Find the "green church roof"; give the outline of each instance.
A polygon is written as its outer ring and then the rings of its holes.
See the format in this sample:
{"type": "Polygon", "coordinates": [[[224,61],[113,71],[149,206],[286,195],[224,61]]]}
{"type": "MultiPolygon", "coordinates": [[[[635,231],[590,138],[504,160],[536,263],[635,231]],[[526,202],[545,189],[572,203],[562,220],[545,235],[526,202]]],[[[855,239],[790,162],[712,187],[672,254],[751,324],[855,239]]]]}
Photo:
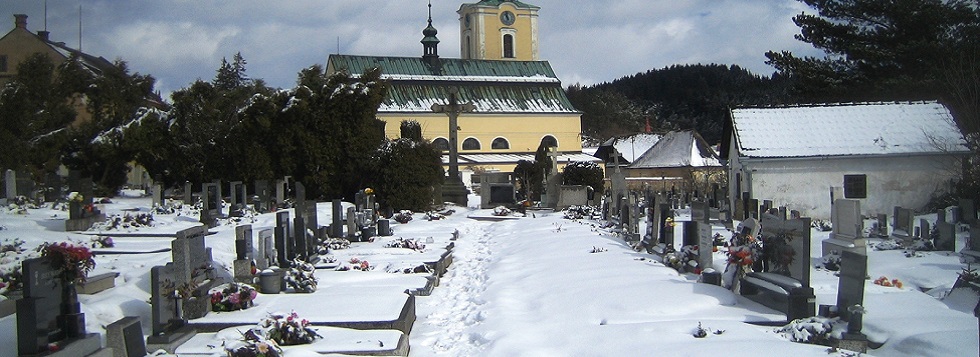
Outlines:
{"type": "Polygon", "coordinates": [[[328,70],[334,72],[345,71],[355,77],[372,68],[379,67],[382,71],[382,77],[390,81],[389,91],[378,112],[431,112],[432,104],[445,104],[452,88],[457,88],[460,102],[473,102],[478,113],[579,113],[571,104],[548,61],[504,61],[440,58],[440,68],[432,67],[420,57],[394,57],[331,55],[328,59],[328,70]]]}

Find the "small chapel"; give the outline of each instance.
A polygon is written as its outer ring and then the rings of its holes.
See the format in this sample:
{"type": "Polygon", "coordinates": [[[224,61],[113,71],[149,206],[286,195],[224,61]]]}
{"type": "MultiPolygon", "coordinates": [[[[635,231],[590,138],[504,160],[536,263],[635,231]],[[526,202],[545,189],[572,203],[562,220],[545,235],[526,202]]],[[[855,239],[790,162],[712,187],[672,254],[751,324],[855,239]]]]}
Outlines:
{"type": "MultiPolygon", "coordinates": [[[[327,61],[327,73],[345,72],[355,78],[369,69],[381,68],[383,78],[390,82],[389,92],[377,112],[378,118],[386,123],[386,135],[390,138],[398,138],[400,122],[413,119],[421,124],[424,138],[430,140],[448,154],[451,143],[448,115],[434,109],[439,106],[449,104],[451,98],[470,109],[458,114],[456,147],[460,169],[464,175],[477,171],[512,171],[519,160],[533,161],[535,152],[542,145],[556,148],[559,168],[572,161],[599,161],[590,155],[581,153],[581,112],[575,109],[566,96],[560,81],[549,63],[538,58],[538,7],[517,0],[482,0],[475,3],[462,4],[458,11],[460,27],[460,58],[445,58],[438,55],[438,31],[432,26],[431,3],[429,9],[428,25],[422,32],[422,57],[363,56],[357,55],[330,55],[327,61]]],[[[448,155],[444,155],[444,162],[448,163],[448,155]]]]}

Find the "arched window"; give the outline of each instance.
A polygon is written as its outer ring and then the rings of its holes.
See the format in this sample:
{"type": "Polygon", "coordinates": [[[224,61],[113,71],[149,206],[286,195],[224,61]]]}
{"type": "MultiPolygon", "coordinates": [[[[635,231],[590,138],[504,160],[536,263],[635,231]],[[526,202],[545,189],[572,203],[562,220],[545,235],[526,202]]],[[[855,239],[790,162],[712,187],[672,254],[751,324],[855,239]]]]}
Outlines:
{"type": "Polygon", "coordinates": [[[472,59],[473,57],[472,49],[472,45],[470,36],[466,36],[466,59],[472,59]]]}
{"type": "Polygon", "coordinates": [[[511,34],[503,34],[503,58],[515,58],[514,43],[514,36],[511,34]]]}
{"type": "Polygon", "coordinates": [[[509,143],[506,138],[501,137],[497,137],[499,138],[494,139],[491,145],[491,148],[496,150],[503,149],[509,149],[510,147],[509,143]]]}
{"type": "Polygon", "coordinates": [[[558,147],[557,139],[554,137],[550,135],[546,135],[546,136],[542,138],[541,143],[542,146],[547,147],[558,147]]]}
{"type": "Polygon", "coordinates": [[[437,138],[432,141],[432,143],[438,150],[443,151],[449,151],[450,149],[449,143],[447,139],[443,138],[437,138]]]}
{"type": "Polygon", "coordinates": [[[480,142],[476,139],[471,137],[464,140],[462,144],[462,149],[465,150],[480,150],[481,148],[480,142]]]}

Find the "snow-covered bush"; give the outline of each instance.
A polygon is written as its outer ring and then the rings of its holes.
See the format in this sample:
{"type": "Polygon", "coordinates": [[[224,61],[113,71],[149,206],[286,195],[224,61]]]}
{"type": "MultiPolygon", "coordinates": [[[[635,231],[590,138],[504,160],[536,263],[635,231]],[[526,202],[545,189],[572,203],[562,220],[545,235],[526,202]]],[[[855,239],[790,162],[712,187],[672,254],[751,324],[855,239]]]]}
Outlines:
{"type": "Polygon", "coordinates": [[[0,245],[0,294],[5,295],[10,292],[23,289],[22,264],[24,260],[39,256],[39,252],[24,249],[25,240],[16,239],[5,239],[0,245]]]}
{"type": "Polygon", "coordinates": [[[311,293],[317,291],[317,279],[314,275],[315,269],[314,265],[298,258],[293,260],[291,268],[286,273],[284,278],[287,285],[293,288],[295,292],[304,293],[311,293]]]}
{"type": "Polygon", "coordinates": [[[816,219],[811,221],[811,226],[819,231],[825,232],[834,230],[833,229],[833,227],[832,223],[826,220],[824,220],[816,219]]]}
{"type": "Polygon", "coordinates": [[[252,287],[246,284],[231,282],[233,283],[223,284],[211,289],[209,293],[211,297],[212,311],[233,311],[246,309],[254,305],[253,302],[257,294],[256,290],[252,287]]]}
{"type": "Polygon", "coordinates": [[[683,246],[679,251],[671,251],[664,255],[664,264],[669,266],[681,272],[692,271],[696,273],[700,273],[698,264],[699,252],[699,246],[695,245],[683,246]]]}
{"type": "Polygon", "coordinates": [[[841,322],[839,318],[829,318],[816,316],[791,321],[790,323],[782,327],[775,329],[775,332],[781,334],[790,341],[813,344],[828,345],[832,338],[840,338],[840,333],[834,331],[843,331],[846,327],[846,323],[841,322]]]}
{"type": "Polygon", "coordinates": [[[425,215],[427,221],[443,220],[446,216],[438,212],[432,211],[427,211],[425,215]]]}
{"type": "Polygon", "coordinates": [[[403,248],[415,250],[421,252],[425,250],[425,246],[422,242],[417,239],[410,239],[398,238],[390,242],[385,245],[386,248],[403,248]]]}
{"type": "Polygon", "coordinates": [[[306,344],[312,343],[316,338],[322,338],[310,325],[308,319],[301,319],[297,313],[293,312],[288,315],[282,314],[273,314],[259,322],[259,327],[263,329],[265,339],[271,340],[282,346],[306,344]]]}
{"type": "Polygon", "coordinates": [[[397,222],[404,224],[409,222],[413,219],[412,214],[413,216],[413,212],[409,210],[401,210],[400,212],[396,213],[393,217],[393,219],[397,222]]]}
{"type": "Polygon", "coordinates": [[[148,213],[140,213],[134,216],[134,215],[127,214],[121,215],[116,214],[109,217],[103,222],[98,222],[94,224],[91,230],[107,231],[116,230],[122,230],[137,229],[145,227],[152,227],[154,224],[153,220],[153,215],[148,213]]]}
{"type": "Polygon", "coordinates": [[[594,216],[596,212],[597,208],[592,206],[583,206],[573,205],[563,210],[563,219],[576,220],[586,218],[590,218],[594,216]]]}
{"type": "Polygon", "coordinates": [[[91,244],[92,248],[109,248],[114,247],[114,243],[111,237],[99,235],[91,238],[91,244]]]}
{"type": "Polygon", "coordinates": [[[342,238],[327,238],[322,245],[323,246],[330,250],[338,250],[349,249],[351,244],[349,240],[342,238]]]}
{"type": "Polygon", "coordinates": [[[493,209],[493,215],[496,216],[510,216],[512,212],[511,210],[506,207],[502,206],[498,206],[493,209]]]}
{"type": "Polygon", "coordinates": [[[261,329],[251,329],[243,333],[243,340],[228,342],[225,347],[226,352],[229,357],[278,357],[282,356],[282,350],[274,340],[269,340],[264,337],[261,329]]]}

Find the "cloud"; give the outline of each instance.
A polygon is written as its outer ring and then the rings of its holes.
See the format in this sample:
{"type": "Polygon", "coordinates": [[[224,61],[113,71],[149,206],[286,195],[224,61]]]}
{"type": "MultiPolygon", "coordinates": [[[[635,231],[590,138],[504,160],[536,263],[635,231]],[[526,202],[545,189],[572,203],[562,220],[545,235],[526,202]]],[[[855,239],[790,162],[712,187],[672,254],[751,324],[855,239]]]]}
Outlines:
{"type": "MultiPolygon", "coordinates": [[[[273,86],[286,87],[294,85],[297,72],[313,64],[324,64],[328,55],[337,52],[338,40],[341,53],[386,56],[421,56],[421,30],[425,27],[428,10],[425,0],[295,0],[272,3],[260,0],[218,1],[172,0],[143,1],[131,0],[86,0],[83,4],[84,51],[111,59],[120,58],[130,63],[130,69],[158,77],[158,88],[166,93],[185,86],[197,78],[211,79],[221,60],[240,51],[248,62],[248,74],[273,86]]],[[[764,52],[771,50],[789,50],[802,55],[819,55],[818,51],[792,37],[799,31],[790,18],[809,8],[797,0],[697,0],[675,1],[626,0],[612,1],[576,0],[527,0],[539,8],[539,50],[542,59],[549,60],[564,84],[592,84],[675,64],[711,63],[736,64],[759,74],[769,74],[774,70],[765,64],[764,52]]],[[[439,30],[439,54],[444,57],[459,57],[459,27],[457,10],[463,1],[434,0],[432,6],[433,25],[439,30]]],[[[78,2],[48,2],[51,37],[74,46],[78,35],[78,2]]],[[[32,30],[41,29],[42,5],[36,0],[3,0],[3,10],[31,14],[32,30]]]]}

